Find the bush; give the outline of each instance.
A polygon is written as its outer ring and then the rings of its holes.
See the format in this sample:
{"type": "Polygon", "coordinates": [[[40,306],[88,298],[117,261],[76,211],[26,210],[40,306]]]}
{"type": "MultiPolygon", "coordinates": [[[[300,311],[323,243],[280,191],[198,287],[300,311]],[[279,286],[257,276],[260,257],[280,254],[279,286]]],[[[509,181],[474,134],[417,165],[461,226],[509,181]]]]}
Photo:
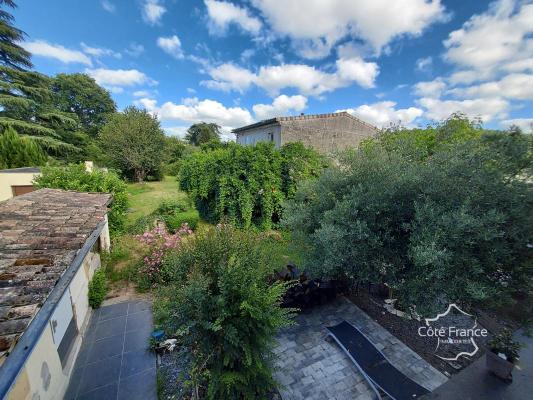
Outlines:
{"type": "Polygon", "coordinates": [[[123,231],[125,223],[125,217],[128,206],[128,201],[125,182],[121,180],[117,174],[113,172],[107,172],[103,170],[95,169],[91,172],[86,171],[84,165],[69,164],[68,166],[46,166],[41,169],[41,175],[36,178],[34,182],[35,186],[39,188],[55,188],[67,190],[72,190],[84,192],[96,192],[111,193],[113,198],[108,215],[109,227],[113,236],[123,231]]]}
{"type": "Polygon", "coordinates": [[[273,143],[260,143],[255,146],[243,146],[233,143],[228,143],[222,147],[195,153],[183,160],[179,176],[181,188],[189,193],[203,218],[215,224],[226,219],[239,226],[246,227],[254,226],[267,230],[280,220],[283,200],[291,197],[297,185],[303,180],[318,176],[320,158],[314,150],[307,149],[301,144],[289,145],[281,150],[275,149],[273,143]]]}
{"type": "Polygon", "coordinates": [[[181,228],[183,224],[187,224],[194,231],[198,225],[200,218],[199,214],[197,210],[192,210],[164,216],[163,218],[168,229],[172,232],[176,232],[181,228]]]}
{"type": "Polygon", "coordinates": [[[159,215],[172,215],[190,210],[192,207],[190,202],[188,198],[181,198],[175,199],[171,198],[162,200],[157,209],[155,213],[159,215]]]}
{"type": "Polygon", "coordinates": [[[156,321],[171,336],[177,336],[193,359],[190,373],[194,391],[210,399],[249,399],[264,398],[275,384],[272,375],[272,348],[275,335],[279,329],[289,324],[292,310],[280,308],[280,302],[287,288],[287,284],[277,283],[269,286],[267,281],[273,270],[269,255],[262,252],[257,245],[257,239],[250,234],[234,230],[228,226],[220,226],[186,242],[182,248],[166,257],[162,267],[172,284],[158,292],[155,308],[156,321]]]}
{"type": "Polygon", "coordinates": [[[449,302],[496,305],[513,300],[511,294],[530,280],[532,271],[530,242],[533,235],[533,193],[530,179],[532,164],[532,137],[527,135],[489,132],[478,138],[458,144],[451,144],[436,152],[425,161],[412,159],[410,150],[400,146],[391,152],[380,145],[346,155],[336,168],[329,169],[318,180],[300,189],[284,214],[286,226],[293,230],[294,236],[303,239],[309,250],[306,254],[306,266],[315,276],[340,278],[346,280],[385,283],[393,287],[404,304],[414,304],[420,314],[431,314],[449,302]]]}
{"type": "Polygon", "coordinates": [[[94,309],[98,309],[105,298],[107,291],[107,285],[106,276],[103,268],[98,268],[95,272],[92,279],[89,283],[88,290],[88,297],[89,305],[94,309]]]}

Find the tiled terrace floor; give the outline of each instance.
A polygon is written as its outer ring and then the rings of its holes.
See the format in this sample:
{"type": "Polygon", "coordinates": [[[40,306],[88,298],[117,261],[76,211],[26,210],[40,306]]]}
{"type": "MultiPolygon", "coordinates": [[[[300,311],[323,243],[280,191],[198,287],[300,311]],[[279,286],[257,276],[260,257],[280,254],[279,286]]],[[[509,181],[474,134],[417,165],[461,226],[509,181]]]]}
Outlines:
{"type": "Polygon", "coordinates": [[[375,396],[370,387],[348,357],[334,342],[325,340],[327,333],[326,328],[345,320],[358,327],[387,357],[403,373],[427,389],[432,390],[444,383],[448,379],[377,323],[355,305],[344,298],[340,298],[333,302],[300,314],[297,318],[297,325],[286,330],[278,336],[278,345],[275,351],[278,356],[277,363],[280,371],[276,373],[276,379],[282,386],[280,392],[284,400],[342,399],[351,400],[373,399],[375,396]]]}
{"type": "Polygon", "coordinates": [[[149,303],[142,301],[131,301],[105,306],[95,311],[88,327],[85,339],[77,359],[75,367],[65,399],[70,400],[108,399],[147,400],[157,399],[156,388],[156,368],[155,355],[149,351],[149,338],[152,328],[152,315],[149,303]]]}

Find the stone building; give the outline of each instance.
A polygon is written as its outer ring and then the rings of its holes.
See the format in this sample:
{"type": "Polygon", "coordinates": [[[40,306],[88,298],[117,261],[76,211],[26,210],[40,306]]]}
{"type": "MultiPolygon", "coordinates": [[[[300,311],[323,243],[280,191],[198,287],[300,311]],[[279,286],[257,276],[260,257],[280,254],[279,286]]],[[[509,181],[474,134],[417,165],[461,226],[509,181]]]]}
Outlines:
{"type": "Polygon", "coordinates": [[[330,153],[340,150],[356,147],[365,138],[375,136],[377,132],[377,128],[357,118],[346,112],[337,113],[293,116],[294,117],[278,117],[262,121],[232,130],[236,135],[237,143],[245,145],[253,145],[259,142],[274,142],[277,148],[284,144],[299,141],[323,153],[330,153]]]}
{"type": "Polygon", "coordinates": [[[100,252],[109,250],[110,242],[107,215],[107,208],[111,200],[111,195],[102,193],[83,193],[53,189],[41,189],[0,202],[0,398],[10,400],[59,399],[63,397],[74,369],[74,363],[82,343],[91,312],[88,302],[88,284],[94,273],[100,266],[100,252]]]}

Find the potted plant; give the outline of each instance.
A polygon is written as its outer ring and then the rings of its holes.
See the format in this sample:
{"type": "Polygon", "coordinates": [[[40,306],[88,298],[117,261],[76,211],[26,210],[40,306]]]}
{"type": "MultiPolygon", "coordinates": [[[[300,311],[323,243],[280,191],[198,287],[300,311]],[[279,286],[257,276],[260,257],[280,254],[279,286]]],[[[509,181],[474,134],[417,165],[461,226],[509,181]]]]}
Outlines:
{"type": "Polygon", "coordinates": [[[487,352],[486,359],[487,368],[497,376],[508,381],[512,381],[512,373],[515,363],[518,359],[520,344],[512,339],[512,333],[506,329],[496,335],[487,343],[490,351],[487,352]]]}

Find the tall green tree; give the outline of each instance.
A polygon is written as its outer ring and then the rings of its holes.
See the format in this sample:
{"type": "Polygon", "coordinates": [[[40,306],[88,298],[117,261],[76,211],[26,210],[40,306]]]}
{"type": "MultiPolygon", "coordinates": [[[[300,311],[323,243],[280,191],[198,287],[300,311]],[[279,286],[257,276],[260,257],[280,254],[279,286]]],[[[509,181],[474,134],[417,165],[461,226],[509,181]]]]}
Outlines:
{"type": "Polygon", "coordinates": [[[139,182],[150,176],[155,177],[161,177],[161,165],[164,155],[165,136],[157,118],[144,110],[132,106],[126,108],[123,112],[112,115],[102,129],[100,135],[101,148],[114,166],[121,171],[123,175],[129,179],[139,182]]]}
{"type": "Polygon", "coordinates": [[[220,141],[220,131],[221,127],[214,123],[210,123],[200,122],[202,123],[193,124],[188,130],[185,138],[190,144],[198,146],[205,143],[215,140],[216,141],[220,141]]]}
{"type": "Polygon", "coordinates": [[[13,128],[9,127],[0,135],[0,169],[9,168],[15,168],[31,166],[39,166],[44,164],[47,158],[45,154],[42,150],[31,138],[19,136],[13,128]]]}
{"type": "Polygon", "coordinates": [[[53,103],[56,109],[62,112],[69,113],[74,113],[77,117],[82,129],[92,137],[96,137],[99,129],[103,126],[110,114],[116,112],[116,105],[111,97],[109,92],[97,84],[94,79],[85,74],[77,73],[73,74],[59,74],[53,78],[51,88],[53,95],[53,103]]]}
{"type": "Polygon", "coordinates": [[[10,0],[0,0],[0,63],[11,68],[19,69],[30,68],[33,66],[30,59],[31,55],[28,51],[21,47],[19,43],[23,41],[26,36],[24,32],[13,25],[14,17],[7,11],[4,8],[8,7],[13,9],[17,7],[14,1],[10,0]]]}

